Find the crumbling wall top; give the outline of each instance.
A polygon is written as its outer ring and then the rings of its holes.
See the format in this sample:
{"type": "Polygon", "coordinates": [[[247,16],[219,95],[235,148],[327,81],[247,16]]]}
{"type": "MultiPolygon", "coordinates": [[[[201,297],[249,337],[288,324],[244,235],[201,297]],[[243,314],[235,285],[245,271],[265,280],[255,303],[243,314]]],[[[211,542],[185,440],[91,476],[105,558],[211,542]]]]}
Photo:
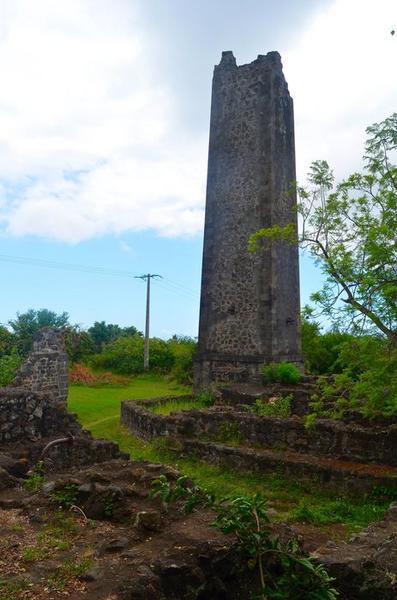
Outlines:
{"type": "Polygon", "coordinates": [[[12,386],[23,388],[26,390],[43,394],[49,398],[55,403],[59,403],[66,405],[68,390],[68,365],[66,349],[62,331],[48,327],[42,329],[35,334],[33,342],[33,350],[21,367],[17,374],[12,386]]]}

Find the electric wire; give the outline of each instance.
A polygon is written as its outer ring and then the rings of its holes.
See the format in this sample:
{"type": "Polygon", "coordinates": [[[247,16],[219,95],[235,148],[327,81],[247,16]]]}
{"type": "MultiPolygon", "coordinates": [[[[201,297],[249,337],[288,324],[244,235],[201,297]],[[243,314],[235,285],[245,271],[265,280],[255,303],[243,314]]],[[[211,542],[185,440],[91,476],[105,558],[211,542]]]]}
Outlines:
{"type": "MultiPolygon", "coordinates": [[[[115,269],[97,266],[77,264],[53,261],[45,259],[38,259],[26,257],[0,254],[0,261],[23,265],[30,265],[45,268],[49,268],[57,270],[73,271],[85,273],[96,274],[108,276],[125,277],[131,279],[138,277],[135,273],[124,270],[115,269]]],[[[159,286],[164,290],[175,294],[187,299],[197,301],[199,293],[192,290],[183,284],[165,278],[161,280],[154,280],[155,284],[159,286]]]]}

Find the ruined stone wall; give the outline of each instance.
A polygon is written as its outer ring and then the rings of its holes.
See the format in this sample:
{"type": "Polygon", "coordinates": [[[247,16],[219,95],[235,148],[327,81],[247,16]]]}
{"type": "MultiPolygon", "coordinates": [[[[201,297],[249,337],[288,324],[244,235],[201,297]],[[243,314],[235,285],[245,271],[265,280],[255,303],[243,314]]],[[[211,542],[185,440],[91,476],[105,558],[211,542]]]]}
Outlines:
{"type": "Polygon", "coordinates": [[[69,432],[74,433],[79,433],[81,428],[74,415],[66,412],[63,407],[54,403],[51,398],[20,388],[2,388],[0,392],[0,444],[21,441],[36,441],[42,438],[49,437],[60,433],[65,434],[69,432]]]}
{"type": "Polygon", "coordinates": [[[233,441],[265,448],[271,448],[281,450],[291,450],[316,456],[328,456],[337,459],[378,463],[397,467],[397,425],[364,427],[354,423],[350,424],[326,419],[318,420],[314,428],[307,431],[301,419],[291,418],[260,417],[256,415],[237,411],[227,407],[218,407],[207,410],[186,410],[166,416],[154,413],[150,409],[157,405],[169,402],[170,398],[121,402],[121,422],[138,436],[150,440],[160,436],[181,436],[211,440],[227,441],[228,436],[232,436],[233,441]]]}
{"type": "Polygon", "coordinates": [[[68,390],[68,370],[67,355],[62,332],[51,328],[42,328],[35,336],[33,342],[33,350],[21,367],[12,385],[16,387],[20,387],[30,391],[44,394],[55,403],[60,403],[66,406],[68,390]]]}
{"type": "Polygon", "coordinates": [[[196,358],[195,383],[197,389],[206,388],[214,381],[233,379],[239,381],[252,379],[259,372],[263,362],[286,360],[301,363],[299,320],[299,280],[297,247],[278,242],[264,249],[263,253],[249,254],[247,247],[249,235],[261,228],[292,223],[296,226],[295,194],[290,192],[290,186],[295,180],[295,165],[293,105],[283,73],[279,53],[272,52],[246,65],[237,66],[232,52],[224,52],[220,64],[215,68],[213,81],[203,262],[198,354],[196,358]]]}

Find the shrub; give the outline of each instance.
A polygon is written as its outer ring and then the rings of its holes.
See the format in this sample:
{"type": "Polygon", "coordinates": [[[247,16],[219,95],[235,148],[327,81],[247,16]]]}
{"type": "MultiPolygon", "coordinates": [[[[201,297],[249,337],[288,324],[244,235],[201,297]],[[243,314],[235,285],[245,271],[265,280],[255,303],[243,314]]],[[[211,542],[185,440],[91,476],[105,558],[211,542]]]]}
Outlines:
{"type": "Polygon", "coordinates": [[[109,369],[113,372],[126,375],[143,372],[143,358],[144,342],[141,336],[134,336],[129,338],[119,338],[105,345],[101,353],[93,356],[90,362],[94,368],[109,369]]]}
{"type": "MultiPolygon", "coordinates": [[[[93,356],[90,362],[93,367],[103,369],[108,369],[118,374],[125,375],[130,375],[140,373],[144,371],[143,357],[144,357],[144,339],[139,335],[128,337],[120,337],[105,345],[101,353],[93,356]]],[[[158,338],[150,338],[150,368],[161,373],[169,372],[174,364],[174,356],[170,347],[167,342],[158,338]]]]}
{"type": "Polygon", "coordinates": [[[291,539],[284,541],[270,533],[266,502],[259,494],[252,497],[243,496],[224,501],[216,508],[217,515],[213,525],[226,534],[234,534],[237,539],[242,555],[246,557],[249,569],[257,568],[259,573],[261,589],[261,593],[254,597],[263,600],[272,598],[282,600],[294,599],[317,600],[335,600],[339,594],[332,586],[334,579],[329,576],[323,565],[317,563],[314,559],[303,552],[297,540],[291,539]]]}
{"type": "Polygon", "coordinates": [[[190,385],[193,381],[193,356],[197,348],[197,343],[193,338],[181,336],[174,336],[167,342],[174,358],[174,363],[171,370],[171,375],[178,383],[190,385]]]}
{"type": "Polygon", "coordinates": [[[22,360],[18,353],[16,349],[11,350],[11,354],[0,357],[0,386],[5,386],[10,384],[14,379],[17,372],[22,363],[22,360]]]}
{"type": "Polygon", "coordinates": [[[303,318],[301,329],[302,345],[302,349],[305,365],[305,370],[310,373],[318,375],[340,373],[341,371],[341,366],[338,359],[339,359],[341,349],[344,344],[354,339],[352,335],[345,333],[333,331],[321,334],[319,325],[314,322],[310,322],[303,318]]]}
{"type": "Polygon", "coordinates": [[[271,398],[267,400],[257,399],[253,408],[252,407],[252,411],[260,416],[269,417],[273,417],[286,418],[290,417],[291,413],[291,403],[293,398],[292,394],[287,394],[289,395],[271,398]]]}
{"type": "Polygon", "coordinates": [[[75,363],[69,370],[69,379],[70,383],[91,385],[97,383],[98,383],[98,379],[91,370],[90,368],[80,363],[75,363]]]}
{"type": "Polygon", "coordinates": [[[301,377],[300,370],[293,364],[285,361],[278,363],[271,363],[263,367],[262,371],[262,375],[264,383],[276,383],[276,382],[288,384],[295,384],[299,382],[301,377]]]}
{"type": "Polygon", "coordinates": [[[69,369],[69,380],[71,383],[85,385],[102,385],[106,384],[113,385],[126,385],[131,381],[127,376],[117,375],[107,371],[102,373],[96,374],[87,366],[81,363],[76,363],[69,369]]]}

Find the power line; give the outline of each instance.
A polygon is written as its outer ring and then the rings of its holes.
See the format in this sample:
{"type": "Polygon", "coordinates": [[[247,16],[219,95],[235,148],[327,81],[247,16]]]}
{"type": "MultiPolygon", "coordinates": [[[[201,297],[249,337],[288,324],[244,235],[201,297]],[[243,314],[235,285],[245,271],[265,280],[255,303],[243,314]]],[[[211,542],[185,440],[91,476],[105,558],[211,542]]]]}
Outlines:
{"type": "MultiPolygon", "coordinates": [[[[18,256],[0,254],[0,261],[23,265],[30,265],[42,268],[48,268],[58,270],[72,271],[109,276],[132,278],[140,278],[135,274],[128,271],[98,266],[52,261],[45,259],[40,259],[18,256]]],[[[176,294],[187,299],[197,301],[199,293],[192,290],[185,285],[166,278],[161,282],[155,281],[164,290],[176,294]]]]}
{"type": "Polygon", "coordinates": [[[5,255],[0,254],[0,261],[9,262],[16,264],[25,264],[48,268],[72,271],[100,274],[104,275],[121,276],[130,278],[134,277],[134,273],[126,271],[93,266],[59,262],[42,259],[34,259],[25,257],[5,255]]]}
{"type": "Polygon", "coordinates": [[[163,281],[159,282],[157,281],[156,280],[155,285],[161,288],[165,291],[168,292],[175,294],[181,297],[190,301],[195,302],[197,301],[198,297],[184,292],[182,290],[178,290],[167,285],[167,283],[163,281]]]}

